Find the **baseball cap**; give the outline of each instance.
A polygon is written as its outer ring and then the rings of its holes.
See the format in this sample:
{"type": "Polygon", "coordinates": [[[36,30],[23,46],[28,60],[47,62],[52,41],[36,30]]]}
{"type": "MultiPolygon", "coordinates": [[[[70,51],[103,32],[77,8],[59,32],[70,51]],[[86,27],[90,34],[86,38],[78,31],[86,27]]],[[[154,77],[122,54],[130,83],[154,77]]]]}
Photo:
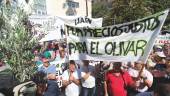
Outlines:
{"type": "Polygon", "coordinates": [[[45,63],[50,61],[46,58],[42,58],[42,62],[45,63]]]}
{"type": "Polygon", "coordinates": [[[157,56],[158,55],[160,57],[166,57],[164,53],[162,52],[155,52],[157,56]]]}

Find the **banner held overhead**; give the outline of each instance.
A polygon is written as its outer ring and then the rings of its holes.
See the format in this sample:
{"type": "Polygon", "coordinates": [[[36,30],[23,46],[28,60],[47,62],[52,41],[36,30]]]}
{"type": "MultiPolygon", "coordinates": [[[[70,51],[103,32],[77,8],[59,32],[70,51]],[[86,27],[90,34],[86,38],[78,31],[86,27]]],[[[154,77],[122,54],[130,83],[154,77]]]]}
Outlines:
{"type": "Polygon", "coordinates": [[[69,53],[69,59],[72,60],[97,60],[122,61],[136,61],[140,60],[144,62],[145,62],[152,48],[155,41],[155,39],[158,35],[168,14],[169,9],[158,13],[145,18],[127,23],[116,25],[111,26],[94,28],[86,27],[74,27],[66,25],[67,41],[69,53]]]}
{"type": "Polygon", "coordinates": [[[63,16],[61,17],[57,17],[61,20],[67,25],[79,27],[88,27],[86,26],[91,27],[102,27],[102,24],[103,18],[92,18],[85,16],[64,16],[66,17],[63,16]]]}

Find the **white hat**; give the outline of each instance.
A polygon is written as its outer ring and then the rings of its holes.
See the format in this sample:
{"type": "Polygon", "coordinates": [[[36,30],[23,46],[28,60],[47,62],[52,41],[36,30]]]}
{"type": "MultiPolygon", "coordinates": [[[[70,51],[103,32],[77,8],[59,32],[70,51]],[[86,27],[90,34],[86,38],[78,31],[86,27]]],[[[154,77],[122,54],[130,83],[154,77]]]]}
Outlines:
{"type": "Polygon", "coordinates": [[[155,52],[157,56],[158,55],[160,57],[166,57],[164,53],[162,52],[155,52]]]}
{"type": "Polygon", "coordinates": [[[162,46],[158,45],[154,47],[161,49],[162,49],[162,46]]]}

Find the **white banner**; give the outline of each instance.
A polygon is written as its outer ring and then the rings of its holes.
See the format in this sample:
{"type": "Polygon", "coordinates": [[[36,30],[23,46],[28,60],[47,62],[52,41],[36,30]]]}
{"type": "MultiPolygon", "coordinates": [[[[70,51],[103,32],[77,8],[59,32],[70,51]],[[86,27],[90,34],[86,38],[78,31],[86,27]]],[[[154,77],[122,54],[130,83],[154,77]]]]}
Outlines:
{"type": "Polygon", "coordinates": [[[64,25],[63,21],[62,21],[54,16],[37,16],[31,15],[33,16],[29,16],[29,20],[30,20],[34,28],[35,34],[36,36],[37,34],[36,38],[42,34],[44,34],[43,38],[40,39],[39,42],[42,42],[55,40],[59,41],[64,38],[65,38],[61,31],[61,29],[62,29],[64,25]]]}
{"type": "Polygon", "coordinates": [[[64,26],[64,24],[73,26],[82,27],[86,26],[91,27],[102,27],[102,20],[104,19],[100,18],[95,18],[97,19],[91,18],[80,16],[67,16],[63,17],[51,16],[37,16],[31,15],[33,16],[29,16],[29,20],[31,21],[32,25],[35,25],[34,30],[35,28],[35,35],[37,35],[36,38],[39,38],[37,37],[41,35],[39,34],[46,34],[45,37],[44,37],[38,42],[42,42],[56,40],[60,41],[61,39],[65,38],[65,35],[63,30],[64,26]]]}
{"type": "Polygon", "coordinates": [[[50,64],[54,64],[56,67],[56,79],[59,87],[62,87],[62,78],[63,70],[64,62],[60,61],[52,61],[54,62],[50,62],[50,64]]]}
{"type": "Polygon", "coordinates": [[[163,45],[169,43],[170,43],[170,35],[168,34],[166,35],[158,35],[157,39],[156,37],[155,45],[163,45]]]}
{"type": "Polygon", "coordinates": [[[69,54],[69,59],[72,60],[96,60],[103,61],[107,60],[112,61],[135,61],[140,60],[146,62],[146,61],[155,41],[155,40],[159,33],[168,14],[169,9],[165,11],[161,12],[151,16],[135,21],[123,24],[98,28],[81,28],[69,26],[66,26],[66,32],[68,36],[67,39],[69,54]]]}
{"type": "Polygon", "coordinates": [[[84,16],[64,16],[66,17],[62,16],[64,17],[57,17],[59,18],[67,25],[71,26],[82,27],[88,27],[86,26],[91,27],[102,27],[102,24],[103,18],[92,18],[84,16]]]}

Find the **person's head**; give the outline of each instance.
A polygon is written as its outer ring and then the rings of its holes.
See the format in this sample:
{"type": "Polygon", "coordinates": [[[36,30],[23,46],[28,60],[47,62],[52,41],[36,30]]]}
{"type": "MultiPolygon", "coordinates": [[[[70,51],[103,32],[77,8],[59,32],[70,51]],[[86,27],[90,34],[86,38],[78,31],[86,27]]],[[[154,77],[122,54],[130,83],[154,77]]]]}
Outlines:
{"type": "Polygon", "coordinates": [[[154,96],[170,96],[170,84],[166,83],[159,83],[154,89],[154,96]]]}
{"type": "Polygon", "coordinates": [[[48,67],[49,65],[49,60],[46,58],[42,58],[43,65],[44,67],[48,67]]]}
{"type": "Polygon", "coordinates": [[[48,47],[47,45],[48,49],[52,49],[52,42],[48,42],[48,47]]]}
{"type": "Polygon", "coordinates": [[[154,51],[157,52],[162,52],[163,48],[162,50],[162,46],[158,45],[156,46],[154,46],[154,51]]]}
{"type": "Polygon", "coordinates": [[[59,48],[58,44],[55,44],[55,50],[59,50],[59,48]]]}
{"type": "Polygon", "coordinates": [[[55,42],[52,42],[51,44],[51,48],[54,49],[55,49],[55,42]]]}
{"type": "Polygon", "coordinates": [[[74,72],[76,69],[75,61],[74,60],[70,60],[69,65],[69,71],[74,72]]]}
{"type": "Polygon", "coordinates": [[[60,57],[63,58],[65,57],[65,50],[63,49],[61,50],[59,50],[60,57]]]}
{"type": "Polygon", "coordinates": [[[64,45],[63,44],[59,44],[58,48],[59,46],[59,50],[63,50],[64,49],[64,45]]]}
{"type": "Polygon", "coordinates": [[[136,61],[134,64],[134,68],[137,70],[141,70],[144,63],[141,61],[136,61]]]}
{"type": "Polygon", "coordinates": [[[83,60],[83,64],[84,66],[88,66],[89,64],[89,60],[83,60]]]}
{"type": "Polygon", "coordinates": [[[164,64],[165,63],[165,59],[166,57],[164,53],[162,52],[155,52],[155,54],[154,59],[156,63],[160,63],[164,64]]]}
{"type": "Polygon", "coordinates": [[[113,70],[116,72],[121,72],[122,71],[121,66],[122,66],[122,62],[114,62],[113,65],[113,70]]]}
{"type": "Polygon", "coordinates": [[[36,83],[37,84],[46,84],[47,82],[47,77],[46,73],[43,72],[43,71],[40,71],[36,72],[33,76],[32,78],[31,76],[32,81],[36,83]]]}
{"type": "Polygon", "coordinates": [[[34,50],[34,55],[38,55],[39,51],[38,53],[38,50],[34,50]]]}

